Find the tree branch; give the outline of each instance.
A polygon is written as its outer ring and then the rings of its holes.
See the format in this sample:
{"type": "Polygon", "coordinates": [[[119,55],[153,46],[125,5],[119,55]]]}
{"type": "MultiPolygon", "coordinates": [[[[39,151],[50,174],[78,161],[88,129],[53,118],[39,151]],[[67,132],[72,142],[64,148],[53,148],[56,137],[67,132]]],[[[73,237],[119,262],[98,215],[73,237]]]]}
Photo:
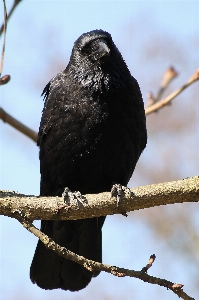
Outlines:
{"type": "Polygon", "coordinates": [[[10,75],[4,75],[2,78],[1,75],[3,70],[4,60],[5,49],[6,41],[7,23],[8,20],[16,7],[21,0],[15,0],[11,9],[8,15],[7,14],[6,4],[5,0],[3,0],[4,10],[4,22],[1,27],[0,30],[0,37],[3,32],[4,32],[4,37],[2,49],[1,61],[0,68],[0,85],[3,85],[9,82],[11,77],[10,75]]]}
{"type": "Polygon", "coordinates": [[[16,219],[29,231],[39,238],[46,248],[50,249],[55,252],[59,255],[67,259],[69,259],[83,266],[91,271],[95,270],[99,270],[104,271],[111,274],[115,276],[122,277],[127,276],[137,278],[149,283],[158,285],[163,286],[172,291],[176,294],[181,298],[185,300],[195,300],[189,296],[182,290],[183,284],[176,284],[166,280],[154,277],[149,275],[143,271],[136,271],[117,267],[104,264],[87,259],[72,252],[64,247],[62,247],[54,242],[53,240],[39,230],[28,220],[21,216],[21,214],[17,212],[14,213],[16,219]]]}
{"type": "Polygon", "coordinates": [[[199,67],[195,72],[190,78],[182,87],[178,89],[162,100],[157,102],[156,103],[145,108],[145,114],[147,115],[156,111],[162,108],[166,105],[167,105],[185,89],[190,86],[190,85],[198,80],[199,80],[199,67]]]}
{"type": "Polygon", "coordinates": [[[0,119],[1,119],[6,123],[7,123],[16,129],[30,138],[35,142],[37,142],[37,132],[34,131],[29,128],[14,118],[10,115],[4,110],[0,107],[0,119]]]}
{"type": "Polygon", "coordinates": [[[155,98],[155,102],[159,102],[157,101],[161,100],[161,98],[163,93],[167,88],[171,81],[178,76],[178,72],[173,68],[175,67],[171,67],[167,69],[163,75],[163,77],[161,81],[160,87],[155,98]]]}
{"type": "Polygon", "coordinates": [[[5,48],[6,38],[7,20],[7,13],[6,4],[5,0],[3,0],[4,8],[4,22],[2,26],[2,32],[4,32],[4,37],[2,49],[1,61],[0,70],[0,78],[2,73],[4,61],[5,48]]]}
{"type": "Polygon", "coordinates": [[[178,76],[178,74],[176,70],[172,66],[166,70],[163,75],[162,81],[161,82],[160,87],[157,93],[156,97],[155,98],[151,92],[149,92],[147,96],[148,98],[148,102],[145,108],[146,108],[152,105],[160,100],[163,93],[166,89],[172,80],[178,76]]]}
{"type": "MultiPolygon", "coordinates": [[[[15,0],[7,17],[7,19],[8,21],[10,17],[15,9],[19,3],[20,2],[23,0],[15,0]]],[[[4,25],[3,23],[0,29],[0,37],[3,32],[4,30],[4,25]]],[[[2,1],[6,2],[4,0],[2,1]]]]}
{"type": "Polygon", "coordinates": [[[71,220],[89,218],[103,216],[113,214],[123,214],[121,213],[152,207],[170,204],[188,202],[199,202],[199,176],[191,178],[187,178],[183,180],[174,181],[166,183],[155,184],[131,189],[133,195],[123,195],[117,207],[117,200],[115,197],[111,197],[109,192],[97,194],[88,194],[82,197],[85,199],[84,204],[81,200],[78,205],[74,203],[67,205],[62,197],[49,197],[29,196],[10,191],[0,191],[0,214],[6,216],[13,217],[14,212],[18,212],[25,217],[32,220],[40,219],[45,220],[71,220]]]}

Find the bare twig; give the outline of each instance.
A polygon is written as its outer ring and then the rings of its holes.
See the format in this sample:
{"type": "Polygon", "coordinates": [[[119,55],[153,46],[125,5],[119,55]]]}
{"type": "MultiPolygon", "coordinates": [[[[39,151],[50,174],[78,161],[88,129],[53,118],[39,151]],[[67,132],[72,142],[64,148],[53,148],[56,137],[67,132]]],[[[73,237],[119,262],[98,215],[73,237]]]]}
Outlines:
{"type": "Polygon", "coordinates": [[[192,83],[196,82],[199,78],[199,67],[194,74],[191,77],[182,87],[178,89],[162,100],[150,106],[145,108],[145,114],[147,115],[154,112],[158,110],[166,105],[167,105],[177,96],[185,89],[191,85],[192,83]]]}
{"type": "Polygon", "coordinates": [[[141,271],[146,273],[151,266],[152,268],[152,265],[156,258],[156,255],[154,254],[152,255],[151,255],[149,260],[146,266],[142,268],[142,270],[141,271]]]}
{"type": "Polygon", "coordinates": [[[175,67],[169,67],[165,72],[162,79],[160,87],[156,96],[156,98],[150,91],[147,95],[148,102],[147,103],[146,108],[152,105],[160,100],[163,93],[168,86],[171,81],[178,75],[177,71],[173,68],[175,67]]]}
{"type": "Polygon", "coordinates": [[[11,77],[10,75],[4,75],[4,76],[0,78],[0,85],[3,85],[9,82],[11,77]]]}
{"type": "Polygon", "coordinates": [[[183,284],[176,284],[169,281],[151,276],[141,271],[137,271],[121,268],[97,262],[90,260],[78,255],[67,249],[57,244],[50,238],[35,227],[30,221],[26,219],[20,214],[17,211],[15,214],[15,218],[29,231],[39,238],[41,242],[45,245],[45,247],[54,251],[59,255],[65,258],[73,261],[81,265],[90,270],[104,271],[113,275],[121,277],[127,276],[137,278],[149,283],[159,285],[171,290],[181,298],[185,300],[195,300],[187,295],[182,289],[183,284]]]}
{"type": "MultiPolygon", "coordinates": [[[[20,2],[23,0],[15,0],[7,17],[7,19],[8,21],[10,17],[15,9],[19,3],[20,2]]],[[[3,24],[0,29],[0,37],[3,32],[4,30],[4,24],[3,24]]],[[[3,0],[4,2],[6,1],[4,0],[3,0]]]]}
{"type": "Polygon", "coordinates": [[[2,32],[4,32],[4,37],[2,49],[1,61],[0,70],[0,76],[1,78],[2,70],[3,70],[4,58],[5,49],[6,37],[7,21],[7,13],[5,0],[3,0],[4,8],[4,24],[2,26],[2,32]]]}
{"type": "Polygon", "coordinates": [[[24,134],[30,138],[35,142],[37,142],[37,132],[34,131],[29,128],[14,118],[10,115],[4,110],[0,107],[0,119],[1,119],[5,122],[9,124],[16,129],[24,134]]]}
{"type": "MultiPolygon", "coordinates": [[[[37,140],[37,133],[36,133],[20,122],[7,113],[1,108],[0,109],[0,119],[9,124],[32,139],[32,140],[36,142],[37,140]]],[[[2,72],[4,60],[5,47],[6,35],[7,21],[16,7],[17,5],[21,0],[15,0],[8,16],[7,18],[7,14],[5,0],[3,0],[4,4],[4,23],[1,28],[0,31],[0,36],[4,31],[4,38],[3,45],[1,62],[0,73],[0,78],[2,72]]],[[[5,75],[1,78],[0,79],[0,85],[6,84],[10,79],[10,75],[5,75]]]]}
{"type": "Polygon", "coordinates": [[[177,77],[178,73],[177,72],[174,68],[175,67],[171,67],[167,69],[164,74],[161,82],[160,88],[158,92],[156,97],[155,98],[155,102],[158,102],[160,100],[163,93],[173,79],[177,77]]]}
{"type": "Polygon", "coordinates": [[[67,205],[62,197],[44,197],[28,196],[9,191],[0,191],[0,214],[7,216],[12,217],[14,212],[19,211],[29,219],[34,220],[38,219],[47,220],[71,220],[89,218],[103,216],[113,214],[120,214],[124,211],[132,211],[162,205],[187,202],[199,202],[199,176],[191,178],[187,178],[183,180],[174,181],[166,183],[156,184],[135,188],[131,189],[133,195],[129,196],[128,194],[122,197],[117,207],[117,199],[114,197],[111,198],[111,193],[107,192],[98,194],[88,194],[84,196],[85,204],[79,202],[79,206],[76,204],[67,205]]]}
{"type": "Polygon", "coordinates": [[[145,108],[145,109],[150,106],[154,104],[156,102],[155,99],[155,98],[152,92],[148,92],[147,95],[147,100],[148,98],[147,104],[145,108]]]}

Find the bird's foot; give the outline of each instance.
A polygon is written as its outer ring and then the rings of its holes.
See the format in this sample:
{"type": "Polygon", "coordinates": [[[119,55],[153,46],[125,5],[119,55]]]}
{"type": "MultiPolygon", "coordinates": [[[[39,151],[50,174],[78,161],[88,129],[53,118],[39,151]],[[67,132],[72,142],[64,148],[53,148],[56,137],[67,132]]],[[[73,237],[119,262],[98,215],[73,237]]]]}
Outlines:
{"type": "Polygon", "coordinates": [[[87,201],[86,197],[82,195],[79,191],[72,192],[67,186],[64,190],[63,194],[62,192],[62,197],[64,200],[65,204],[69,205],[67,206],[72,206],[74,205],[78,207],[78,208],[82,205],[86,204],[87,202],[87,201]]]}
{"type": "MultiPolygon", "coordinates": [[[[111,189],[111,195],[112,197],[116,197],[117,203],[117,207],[119,204],[120,200],[124,197],[131,197],[132,195],[132,194],[131,190],[127,187],[123,186],[120,184],[114,184],[111,189]]],[[[122,212],[122,216],[123,215],[127,217],[128,216],[126,212],[122,212]]]]}
{"type": "Polygon", "coordinates": [[[126,196],[129,197],[131,197],[132,193],[130,189],[127,187],[123,186],[120,184],[114,184],[111,189],[111,195],[112,197],[116,197],[117,199],[117,207],[121,199],[122,198],[126,196]]]}

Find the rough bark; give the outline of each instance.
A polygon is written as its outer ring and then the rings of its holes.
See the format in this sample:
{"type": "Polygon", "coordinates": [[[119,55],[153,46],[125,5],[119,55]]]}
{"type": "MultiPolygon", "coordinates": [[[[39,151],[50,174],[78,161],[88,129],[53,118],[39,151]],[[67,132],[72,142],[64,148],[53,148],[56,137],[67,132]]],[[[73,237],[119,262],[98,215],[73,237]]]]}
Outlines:
{"type": "Polygon", "coordinates": [[[0,214],[5,216],[14,217],[15,212],[31,220],[35,220],[39,219],[46,220],[71,220],[88,218],[108,215],[113,214],[119,214],[135,210],[163,205],[187,202],[199,202],[199,176],[196,177],[188,178],[181,180],[157,184],[149,185],[131,189],[132,196],[127,195],[123,195],[117,207],[117,199],[111,196],[110,192],[107,192],[99,194],[90,194],[83,196],[83,201],[77,199],[77,202],[73,201],[69,204],[65,204],[63,197],[44,197],[25,195],[10,191],[0,191],[0,214]]]}

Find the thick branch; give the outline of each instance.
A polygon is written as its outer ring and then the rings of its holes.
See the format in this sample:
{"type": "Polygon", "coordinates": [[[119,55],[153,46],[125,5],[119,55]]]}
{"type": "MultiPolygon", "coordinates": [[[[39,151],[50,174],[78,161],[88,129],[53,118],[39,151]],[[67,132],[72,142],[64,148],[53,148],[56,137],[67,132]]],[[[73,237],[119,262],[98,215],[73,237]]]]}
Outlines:
{"type": "Polygon", "coordinates": [[[99,270],[104,271],[110,273],[115,276],[122,277],[127,276],[137,278],[149,283],[158,285],[163,286],[172,291],[176,294],[181,298],[185,300],[195,300],[189,296],[182,290],[183,284],[175,284],[171,282],[164,279],[157,278],[153,276],[148,275],[145,271],[135,271],[104,264],[90,260],[78,255],[67,249],[57,244],[50,238],[39,230],[28,220],[23,217],[16,211],[15,217],[25,228],[31,232],[40,239],[43,244],[49,249],[56,252],[59,255],[67,259],[69,259],[83,266],[91,271],[95,270],[99,270]]]}
{"type": "Polygon", "coordinates": [[[177,203],[190,202],[199,202],[199,176],[191,178],[187,178],[182,180],[150,185],[131,189],[132,193],[133,193],[131,197],[127,195],[121,198],[118,207],[116,198],[110,196],[109,192],[98,194],[91,194],[85,195],[86,203],[79,202],[79,206],[75,205],[66,205],[62,197],[49,197],[29,196],[20,194],[10,191],[0,191],[0,214],[7,216],[12,217],[15,212],[20,212],[21,215],[33,220],[39,219],[48,220],[71,220],[88,218],[108,215],[111,214],[119,214],[130,211],[157,206],[177,203]]]}

